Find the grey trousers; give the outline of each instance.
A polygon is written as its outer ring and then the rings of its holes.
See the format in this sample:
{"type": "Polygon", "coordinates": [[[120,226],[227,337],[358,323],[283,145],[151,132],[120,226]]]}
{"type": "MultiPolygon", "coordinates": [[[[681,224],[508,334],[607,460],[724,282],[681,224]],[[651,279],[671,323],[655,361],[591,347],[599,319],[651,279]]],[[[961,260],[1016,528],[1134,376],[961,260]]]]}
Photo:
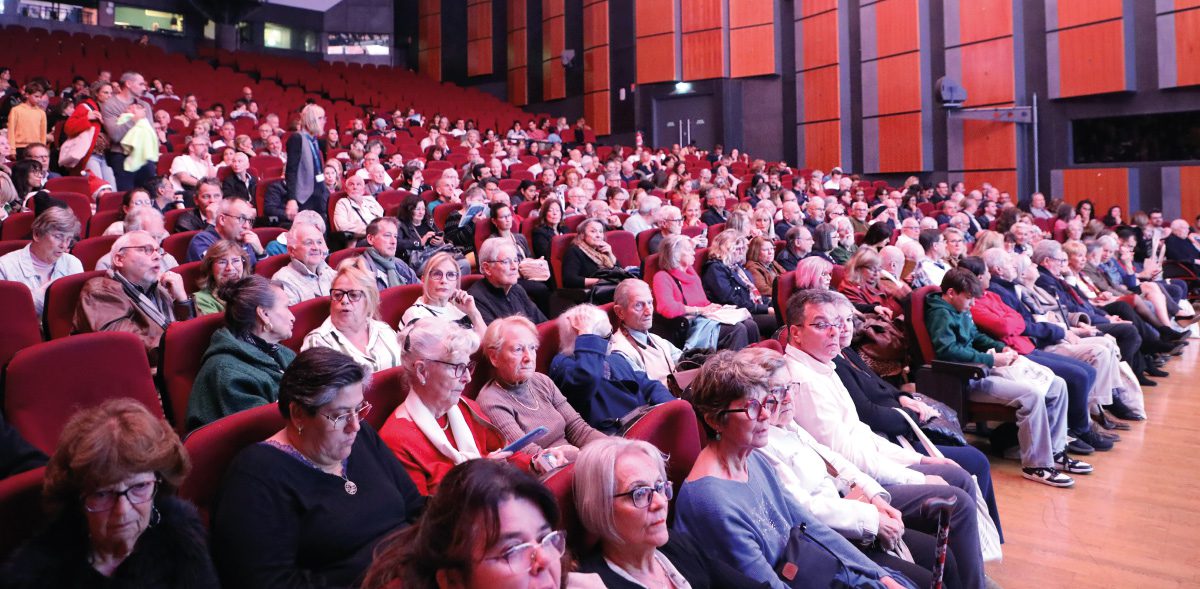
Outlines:
{"type": "Polygon", "coordinates": [[[1016,408],[1019,441],[1022,465],[1027,468],[1050,468],[1054,466],[1053,456],[1064,449],[1066,445],[1068,401],[1065,382],[1061,377],[1055,376],[1047,392],[1043,394],[1034,386],[1024,383],[995,376],[989,376],[983,379],[972,381],[970,397],[975,401],[1001,404],[1016,408]]]}

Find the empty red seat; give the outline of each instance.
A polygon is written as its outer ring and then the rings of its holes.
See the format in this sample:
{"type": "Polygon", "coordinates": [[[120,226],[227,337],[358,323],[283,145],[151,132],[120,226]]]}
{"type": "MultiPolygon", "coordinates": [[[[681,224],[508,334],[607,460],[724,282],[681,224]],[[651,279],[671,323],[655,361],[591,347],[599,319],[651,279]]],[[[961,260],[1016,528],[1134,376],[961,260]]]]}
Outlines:
{"type": "Polygon", "coordinates": [[[188,320],[175,322],[169,325],[164,335],[159,374],[163,384],[164,403],[168,417],[181,436],[186,432],[186,418],[188,401],[194,380],[201,366],[203,356],[215,331],[224,325],[224,314],[210,314],[188,320]]]}
{"type": "Polygon", "coordinates": [[[0,281],[0,369],[8,363],[17,351],[42,342],[41,328],[30,291],[24,284],[11,281],[0,281]]]}
{"type": "Polygon", "coordinates": [[[203,521],[207,522],[215,499],[228,466],[240,451],[250,445],[265,440],[284,427],[285,423],[276,403],[269,403],[224,417],[195,430],[185,439],[184,444],[192,463],[192,470],[181,486],[179,495],[195,504],[203,521]]]}
{"type": "Polygon", "coordinates": [[[272,278],[274,274],[291,262],[290,255],[285,253],[260,259],[253,270],[255,274],[268,278],[272,278]]]}
{"type": "Polygon", "coordinates": [[[30,443],[48,454],[53,452],[63,426],[77,410],[92,407],[112,398],[131,398],[143,403],[154,414],[163,416],[162,406],[154,386],[144,346],[136,335],[117,331],[83,334],[42,343],[20,350],[14,356],[7,369],[4,405],[5,414],[15,429],[30,443]]]}
{"type": "Polygon", "coordinates": [[[74,317],[80,294],[85,283],[93,278],[106,275],[105,271],[86,271],[82,273],[63,277],[55,281],[46,289],[42,320],[44,331],[50,339],[66,337],[72,333],[74,317]]]}
{"type": "Polygon", "coordinates": [[[9,241],[7,240],[32,239],[32,226],[35,216],[33,212],[26,211],[12,214],[0,224],[0,240],[9,241]]]}
{"type": "Polygon", "coordinates": [[[641,267],[641,257],[638,253],[637,247],[634,236],[631,232],[623,230],[611,230],[606,232],[606,240],[609,244],[619,266],[628,267],[634,266],[641,267]]]}
{"type": "Polygon", "coordinates": [[[377,430],[381,429],[392,413],[406,398],[409,388],[407,375],[404,367],[398,366],[380,371],[372,375],[369,386],[364,389],[364,400],[371,403],[373,407],[371,412],[365,418],[368,423],[377,430]]]}
{"type": "Polygon", "coordinates": [[[161,245],[162,249],[167,253],[172,255],[178,262],[184,262],[187,258],[187,252],[190,245],[191,241],[200,231],[186,231],[168,235],[163,241],[161,245]]]}
{"type": "Polygon", "coordinates": [[[70,252],[80,260],[84,270],[94,270],[98,261],[105,255],[110,253],[112,246],[120,236],[101,236],[84,239],[76,243],[70,252]]]}

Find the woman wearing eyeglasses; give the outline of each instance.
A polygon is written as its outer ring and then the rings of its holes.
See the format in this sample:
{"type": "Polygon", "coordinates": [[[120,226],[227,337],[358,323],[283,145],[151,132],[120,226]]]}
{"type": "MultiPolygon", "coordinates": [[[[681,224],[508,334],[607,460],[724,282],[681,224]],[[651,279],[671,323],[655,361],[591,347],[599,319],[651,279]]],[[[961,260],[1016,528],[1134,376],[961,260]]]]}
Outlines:
{"type": "Polygon", "coordinates": [[[692,384],[693,406],[709,439],[680,490],[676,506],[675,528],[705,541],[708,556],[724,561],[753,579],[779,589],[797,586],[785,582],[775,567],[781,563],[792,527],[804,525],[806,534],[817,543],[808,543],[809,550],[824,550],[840,563],[830,567],[838,571],[832,578],[803,578],[810,587],[831,587],[837,581],[852,587],[905,587],[890,572],[877,565],[790,496],[777,477],[768,459],[757,450],[767,446],[771,419],[781,405],[778,396],[770,392],[769,373],[756,364],[738,359],[733,351],[721,351],[709,358],[692,384]]]}
{"type": "Polygon", "coordinates": [[[214,333],[194,382],[188,402],[187,427],[191,430],[228,415],[274,401],[278,398],[281,376],[297,355],[279,343],[291,336],[295,319],[289,309],[286,293],[264,277],[253,275],[224,284],[216,296],[225,302],[225,325],[214,333]]]}
{"type": "Polygon", "coordinates": [[[367,271],[361,257],[341,264],[330,289],[330,315],[324,322],[305,337],[301,350],[317,347],[325,347],[339,351],[352,357],[371,373],[401,365],[401,351],[396,332],[386,323],[377,319],[380,297],[373,274],[367,271]]]}
{"type": "Polygon", "coordinates": [[[193,296],[197,316],[215,313],[224,313],[226,303],[216,294],[224,285],[250,275],[250,266],[248,256],[240,244],[227,240],[221,240],[209,247],[201,261],[201,275],[197,282],[198,289],[193,296]]]}
{"type": "Polygon", "coordinates": [[[226,474],[211,527],[215,561],[225,588],[356,587],[370,564],[375,545],[388,534],[415,521],[426,503],[398,460],[363,419],[372,408],[363,395],[367,372],[348,355],[320,347],[302,351],[282,377],[278,405],[286,426],[263,442],[246,447],[233,461],[226,474]]]}
{"type": "Polygon", "coordinates": [[[0,585],[13,588],[58,587],[215,587],[219,585],[208,549],[205,531],[193,507],[174,495],[190,466],[179,438],[163,418],[152,415],[142,404],[131,399],[114,399],[75,414],[65,426],[56,451],[46,468],[43,493],[50,517],[49,524],[17,551],[0,572],[0,585]]]}
{"type": "Polygon", "coordinates": [[[609,438],[589,445],[579,454],[572,480],[576,511],[588,533],[600,539],[594,551],[581,557],[580,571],[598,574],[608,589],[634,589],[654,587],[706,589],[710,587],[745,588],[766,585],[748,578],[724,562],[706,557],[693,537],[667,528],[668,503],[673,495],[672,483],[667,479],[662,452],[648,442],[621,438],[609,438]]]}
{"type": "Polygon", "coordinates": [[[487,326],[475,303],[474,297],[460,288],[461,280],[460,267],[455,256],[446,252],[440,252],[431,257],[424,266],[423,285],[423,293],[404,313],[401,320],[401,325],[408,325],[417,320],[428,317],[435,317],[445,319],[474,330],[481,339],[487,326]]]}
{"type": "Polygon", "coordinates": [[[604,587],[595,576],[566,573],[567,552],[565,532],[553,528],[558,524],[559,509],[552,493],[532,477],[511,466],[488,460],[471,460],[454,467],[446,475],[418,524],[392,535],[380,547],[373,565],[362,584],[362,589],[379,589],[401,587],[405,589],[579,589],[604,587]]]}

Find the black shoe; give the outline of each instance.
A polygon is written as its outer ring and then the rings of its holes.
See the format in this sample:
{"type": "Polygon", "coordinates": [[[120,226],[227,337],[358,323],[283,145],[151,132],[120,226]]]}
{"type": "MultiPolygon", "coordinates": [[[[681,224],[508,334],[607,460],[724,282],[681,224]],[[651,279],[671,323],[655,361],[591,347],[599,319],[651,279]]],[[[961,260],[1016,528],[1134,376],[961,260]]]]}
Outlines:
{"type": "Polygon", "coordinates": [[[1092,415],[1093,421],[1099,426],[1107,430],[1119,430],[1123,431],[1132,429],[1129,425],[1122,422],[1112,421],[1104,411],[1100,411],[1092,415]]]}
{"type": "Polygon", "coordinates": [[[1136,413],[1119,399],[1114,397],[1113,404],[1103,407],[1109,412],[1118,419],[1128,421],[1142,421],[1146,418],[1136,413]]]}
{"type": "Polygon", "coordinates": [[[1069,441],[1066,447],[1066,451],[1074,454],[1085,455],[1094,453],[1095,449],[1087,443],[1077,439],[1074,439],[1069,441]]]}
{"type": "Polygon", "coordinates": [[[1183,332],[1177,331],[1168,326],[1157,327],[1156,329],[1164,342],[1174,342],[1183,339],[1189,335],[1187,332],[1183,332]]]}
{"type": "Polygon", "coordinates": [[[1137,378],[1139,384],[1143,387],[1153,387],[1157,386],[1157,382],[1150,379],[1143,374],[1139,374],[1137,378]]]}
{"type": "Polygon", "coordinates": [[[1145,372],[1149,376],[1159,378],[1163,378],[1168,377],[1170,373],[1159,368],[1155,367],[1148,367],[1145,372]]]}
{"type": "Polygon", "coordinates": [[[1077,441],[1081,441],[1092,447],[1097,451],[1107,451],[1112,449],[1113,445],[1113,441],[1100,436],[1097,432],[1090,430],[1079,432],[1070,432],[1069,435],[1075,437],[1077,441]]]}

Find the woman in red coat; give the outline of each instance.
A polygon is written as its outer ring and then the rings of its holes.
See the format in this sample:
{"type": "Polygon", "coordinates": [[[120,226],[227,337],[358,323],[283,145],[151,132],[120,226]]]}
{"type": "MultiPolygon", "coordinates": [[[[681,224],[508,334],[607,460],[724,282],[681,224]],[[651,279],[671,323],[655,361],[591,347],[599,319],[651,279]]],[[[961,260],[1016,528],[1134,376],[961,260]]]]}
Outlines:
{"type": "Polygon", "coordinates": [[[109,146],[109,140],[103,129],[101,118],[100,105],[113,95],[113,87],[109,82],[97,81],[90,87],[90,95],[77,104],[72,116],[65,122],[64,130],[69,138],[73,138],[90,129],[94,130],[91,144],[84,157],[70,170],[71,175],[78,175],[85,169],[88,174],[100,179],[111,186],[116,186],[116,181],[112,170],[106,162],[104,155],[109,146]]]}

